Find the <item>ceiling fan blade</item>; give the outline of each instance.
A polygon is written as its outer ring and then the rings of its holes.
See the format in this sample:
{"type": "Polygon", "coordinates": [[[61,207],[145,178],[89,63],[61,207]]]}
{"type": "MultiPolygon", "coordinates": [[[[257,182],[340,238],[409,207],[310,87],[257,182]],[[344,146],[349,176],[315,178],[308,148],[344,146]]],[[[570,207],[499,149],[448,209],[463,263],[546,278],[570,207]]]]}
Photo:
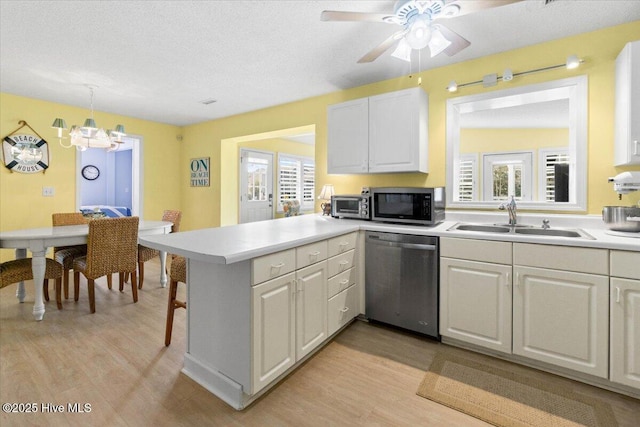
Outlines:
{"type": "Polygon", "coordinates": [[[328,11],[326,10],[321,13],[321,21],[349,21],[372,22],[380,22],[385,23],[384,19],[390,16],[387,14],[370,13],[360,12],[329,11],[328,11]]]}
{"type": "Polygon", "coordinates": [[[498,7],[522,1],[523,0],[484,0],[482,1],[458,0],[447,4],[445,7],[444,12],[434,19],[448,18],[452,18],[477,12],[481,10],[498,7]],[[458,9],[457,13],[447,13],[447,8],[451,8],[450,11],[455,11],[456,6],[458,9]]]}
{"type": "Polygon", "coordinates": [[[460,35],[441,24],[434,24],[433,27],[434,29],[438,29],[447,40],[452,43],[442,51],[449,56],[453,56],[470,45],[471,43],[460,35]]]}
{"type": "Polygon", "coordinates": [[[357,61],[359,63],[368,63],[373,61],[397,43],[408,31],[404,29],[393,34],[376,47],[369,52],[357,61]]]}

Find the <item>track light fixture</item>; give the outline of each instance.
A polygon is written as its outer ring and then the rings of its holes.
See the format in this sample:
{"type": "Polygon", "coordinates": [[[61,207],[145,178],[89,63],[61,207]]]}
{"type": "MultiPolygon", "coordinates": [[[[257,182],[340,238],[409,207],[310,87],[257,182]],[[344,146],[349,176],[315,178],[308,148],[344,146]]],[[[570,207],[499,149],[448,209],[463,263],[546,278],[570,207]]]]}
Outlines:
{"type": "Polygon", "coordinates": [[[505,82],[512,81],[514,77],[561,68],[565,68],[570,70],[578,68],[584,60],[579,58],[577,55],[569,55],[567,58],[565,63],[515,73],[509,68],[505,69],[502,76],[498,76],[497,74],[488,74],[484,76],[482,80],[458,84],[455,80],[452,80],[446,88],[447,91],[452,92],[456,92],[460,88],[474,85],[483,84],[484,87],[488,87],[496,85],[499,80],[505,82]]]}

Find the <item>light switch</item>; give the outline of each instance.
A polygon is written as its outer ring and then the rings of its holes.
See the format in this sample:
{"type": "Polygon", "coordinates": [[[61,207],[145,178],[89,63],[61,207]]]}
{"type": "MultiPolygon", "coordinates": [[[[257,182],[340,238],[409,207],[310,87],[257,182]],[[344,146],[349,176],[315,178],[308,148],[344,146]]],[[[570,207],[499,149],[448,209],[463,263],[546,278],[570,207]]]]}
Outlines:
{"type": "Polygon", "coordinates": [[[53,197],[55,193],[54,187],[42,187],[42,196],[47,197],[53,197]]]}

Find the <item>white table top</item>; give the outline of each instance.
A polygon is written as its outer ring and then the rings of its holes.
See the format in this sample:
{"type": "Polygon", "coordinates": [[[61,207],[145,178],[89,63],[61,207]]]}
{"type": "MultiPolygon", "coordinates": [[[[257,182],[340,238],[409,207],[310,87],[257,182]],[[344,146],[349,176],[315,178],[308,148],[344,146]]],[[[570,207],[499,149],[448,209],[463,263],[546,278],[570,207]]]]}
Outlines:
{"type": "MultiPolygon", "coordinates": [[[[0,248],[26,248],[30,246],[24,242],[36,240],[50,241],[54,242],[60,238],[69,239],[77,238],[80,242],[85,241],[88,234],[88,224],[79,225],[48,227],[26,229],[6,231],[0,232],[0,248]]],[[[162,221],[143,221],[141,220],[139,224],[139,233],[146,233],[164,229],[172,226],[172,222],[162,221]]],[[[48,242],[45,246],[52,246],[48,242]]]]}

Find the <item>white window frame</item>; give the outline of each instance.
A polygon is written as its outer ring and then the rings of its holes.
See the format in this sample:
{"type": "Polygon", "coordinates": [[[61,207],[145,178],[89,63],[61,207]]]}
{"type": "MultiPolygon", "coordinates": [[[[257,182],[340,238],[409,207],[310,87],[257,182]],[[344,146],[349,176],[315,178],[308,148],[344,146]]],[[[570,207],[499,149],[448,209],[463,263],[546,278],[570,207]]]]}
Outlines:
{"type": "Polygon", "coordinates": [[[313,158],[283,153],[278,153],[277,176],[277,180],[276,184],[277,190],[277,213],[284,213],[282,202],[283,202],[281,186],[282,160],[293,161],[297,163],[297,175],[295,192],[296,196],[295,199],[300,200],[300,211],[313,211],[315,204],[315,159],[313,158]],[[311,186],[305,184],[304,169],[305,165],[312,168],[310,175],[314,181],[311,186]],[[308,192],[306,201],[303,194],[308,192]]]}

